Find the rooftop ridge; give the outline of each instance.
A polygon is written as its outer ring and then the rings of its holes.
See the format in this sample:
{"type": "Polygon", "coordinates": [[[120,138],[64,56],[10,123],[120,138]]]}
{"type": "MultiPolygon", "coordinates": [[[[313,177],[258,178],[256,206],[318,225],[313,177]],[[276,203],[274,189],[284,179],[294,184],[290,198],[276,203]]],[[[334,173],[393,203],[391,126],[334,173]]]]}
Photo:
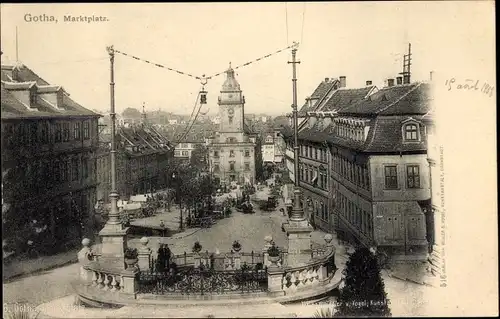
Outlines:
{"type": "MultiPolygon", "coordinates": [[[[388,109],[393,106],[399,102],[409,94],[418,88],[423,83],[416,83],[416,86],[413,82],[414,87],[409,90],[404,94],[397,99],[392,103],[374,113],[378,114],[388,109]]],[[[385,93],[384,91],[384,95],[385,97],[385,93]]]]}

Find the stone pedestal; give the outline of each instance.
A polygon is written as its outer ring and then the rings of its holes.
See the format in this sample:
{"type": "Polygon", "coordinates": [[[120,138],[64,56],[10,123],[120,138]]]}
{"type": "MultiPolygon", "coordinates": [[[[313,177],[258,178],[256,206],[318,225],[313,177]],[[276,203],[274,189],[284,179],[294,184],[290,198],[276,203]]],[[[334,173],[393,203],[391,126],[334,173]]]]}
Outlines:
{"type": "Polygon", "coordinates": [[[138,288],[138,278],[139,270],[136,268],[131,268],[121,272],[121,280],[122,292],[128,294],[134,294],[137,292],[138,288]]]}
{"type": "Polygon", "coordinates": [[[150,269],[151,267],[151,255],[152,251],[151,250],[147,245],[149,241],[147,237],[143,237],[140,241],[142,245],[141,246],[138,250],[138,263],[139,269],[145,271],[150,269]]]}
{"type": "Polygon", "coordinates": [[[106,224],[104,228],[100,231],[99,235],[101,238],[101,255],[99,259],[108,264],[112,264],[114,268],[115,267],[123,269],[125,268],[124,259],[124,252],[127,247],[127,233],[129,228],[125,228],[120,224],[106,224]]]}
{"type": "Polygon", "coordinates": [[[311,260],[311,232],[314,230],[307,220],[291,220],[284,227],[288,237],[288,261],[287,265],[290,267],[295,267],[307,263],[311,260]]]}
{"type": "Polygon", "coordinates": [[[271,266],[268,270],[268,291],[271,292],[275,292],[282,291],[282,284],[284,271],[280,268],[271,266]]]}
{"type": "Polygon", "coordinates": [[[235,252],[232,257],[233,259],[234,269],[238,270],[241,269],[241,254],[239,252],[235,252]]]}

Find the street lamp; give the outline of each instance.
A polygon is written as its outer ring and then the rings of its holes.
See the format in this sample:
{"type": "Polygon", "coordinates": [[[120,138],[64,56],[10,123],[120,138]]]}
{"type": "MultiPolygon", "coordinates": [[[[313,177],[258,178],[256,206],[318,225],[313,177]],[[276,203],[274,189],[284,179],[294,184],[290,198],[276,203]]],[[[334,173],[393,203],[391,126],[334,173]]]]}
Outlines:
{"type": "Polygon", "coordinates": [[[298,122],[297,99],[297,87],[296,68],[296,64],[300,64],[300,61],[296,61],[296,55],[298,43],[294,43],[292,51],[292,61],[287,63],[292,64],[293,68],[293,76],[292,80],[293,86],[293,101],[292,105],[293,115],[294,139],[294,183],[295,187],[294,194],[294,205],[290,219],[296,221],[302,221],[305,219],[303,210],[300,206],[300,198],[301,194],[299,180],[299,156],[298,133],[298,122]]]}

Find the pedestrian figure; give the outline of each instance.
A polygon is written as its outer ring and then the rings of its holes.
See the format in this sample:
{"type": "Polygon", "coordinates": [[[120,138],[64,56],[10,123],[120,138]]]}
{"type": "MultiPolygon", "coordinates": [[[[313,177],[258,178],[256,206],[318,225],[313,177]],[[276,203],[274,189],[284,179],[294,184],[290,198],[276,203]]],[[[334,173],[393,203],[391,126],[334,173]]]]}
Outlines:
{"type": "Polygon", "coordinates": [[[165,268],[167,271],[171,268],[170,267],[171,251],[168,246],[168,244],[163,247],[164,251],[165,261],[165,268]]]}
{"type": "Polygon", "coordinates": [[[157,272],[162,272],[162,274],[165,270],[165,261],[166,257],[165,255],[164,244],[160,244],[160,246],[157,253],[157,257],[156,268],[157,272]]]}

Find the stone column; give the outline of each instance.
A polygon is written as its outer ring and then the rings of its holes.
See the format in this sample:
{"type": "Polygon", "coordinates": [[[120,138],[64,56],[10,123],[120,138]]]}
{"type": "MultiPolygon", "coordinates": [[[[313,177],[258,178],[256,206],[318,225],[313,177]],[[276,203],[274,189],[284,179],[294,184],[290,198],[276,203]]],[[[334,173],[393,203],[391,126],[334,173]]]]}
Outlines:
{"type": "Polygon", "coordinates": [[[201,255],[200,257],[199,253],[195,253],[194,258],[194,266],[195,268],[199,268],[201,263],[201,255]]]}
{"type": "Polygon", "coordinates": [[[89,246],[90,245],[90,241],[88,238],[84,238],[82,241],[83,248],[78,252],[77,256],[80,267],[79,268],[80,279],[84,282],[92,282],[92,271],[85,269],[85,266],[91,263],[94,259],[94,254],[92,250],[89,246]]]}
{"type": "Polygon", "coordinates": [[[138,250],[138,263],[139,269],[143,271],[151,269],[151,255],[152,251],[151,250],[147,245],[149,241],[150,240],[146,237],[142,237],[140,241],[142,245],[138,250]]]}

